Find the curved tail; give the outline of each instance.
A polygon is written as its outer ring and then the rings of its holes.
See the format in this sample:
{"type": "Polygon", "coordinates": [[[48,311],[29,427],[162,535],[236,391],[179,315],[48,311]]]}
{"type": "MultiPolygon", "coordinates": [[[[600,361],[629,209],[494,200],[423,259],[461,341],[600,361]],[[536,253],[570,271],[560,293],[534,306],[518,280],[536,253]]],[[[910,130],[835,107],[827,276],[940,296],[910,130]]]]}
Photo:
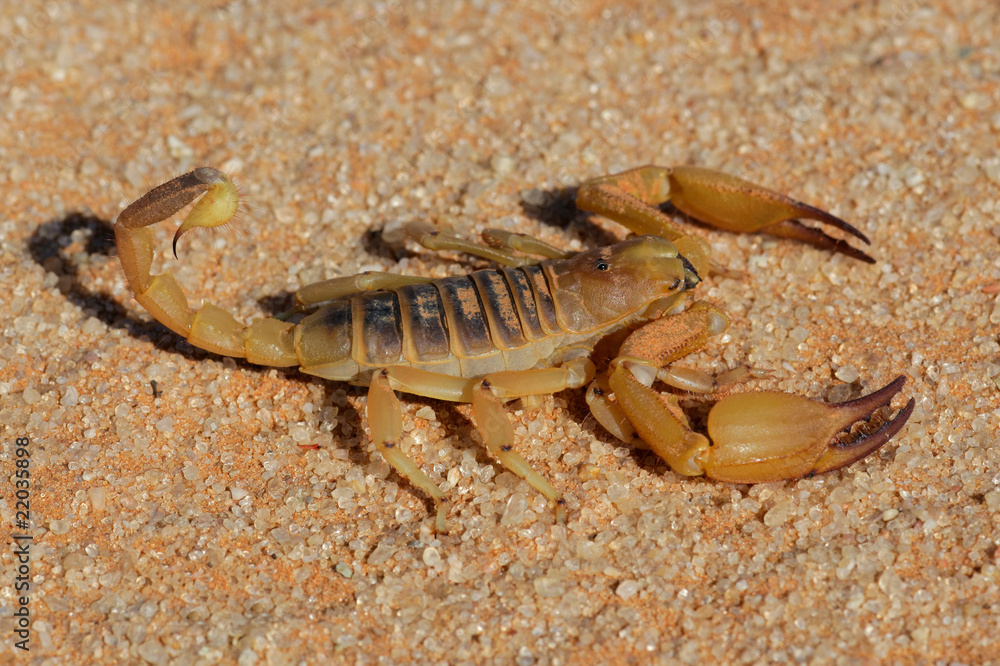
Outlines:
{"type": "Polygon", "coordinates": [[[175,254],[177,241],[184,232],[197,227],[218,227],[229,221],[237,213],[239,201],[237,189],[227,175],[213,168],[201,167],[152,189],[122,211],[114,225],[116,242],[122,267],[135,298],[155,319],[200,348],[224,355],[243,358],[257,364],[283,367],[299,365],[294,342],[294,325],[271,318],[258,319],[248,326],[239,322],[229,313],[208,302],[196,310],[191,308],[182,289],[170,271],[156,276],[150,274],[153,256],[152,235],[146,227],[168,219],[197,198],[201,197],[176,232],[173,243],[175,254]]]}

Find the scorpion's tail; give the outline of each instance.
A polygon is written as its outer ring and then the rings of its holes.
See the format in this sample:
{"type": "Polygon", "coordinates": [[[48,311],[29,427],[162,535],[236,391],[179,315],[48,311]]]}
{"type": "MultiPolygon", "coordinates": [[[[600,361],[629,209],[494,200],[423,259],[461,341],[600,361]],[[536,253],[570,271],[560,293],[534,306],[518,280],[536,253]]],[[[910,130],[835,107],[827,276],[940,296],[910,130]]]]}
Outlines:
{"type": "Polygon", "coordinates": [[[245,358],[256,364],[276,366],[293,366],[299,364],[294,345],[293,325],[272,318],[258,319],[248,326],[239,322],[229,313],[208,302],[196,310],[189,307],[185,294],[171,273],[150,275],[153,256],[152,235],[146,227],[168,219],[201,195],[174,236],[175,257],[177,240],[185,231],[197,227],[218,227],[229,221],[237,213],[239,200],[235,185],[224,173],[209,167],[202,167],[174,179],[151,190],[122,211],[114,225],[120,262],[136,300],[161,323],[185,338],[195,346],[224,355],[245,358]]]}

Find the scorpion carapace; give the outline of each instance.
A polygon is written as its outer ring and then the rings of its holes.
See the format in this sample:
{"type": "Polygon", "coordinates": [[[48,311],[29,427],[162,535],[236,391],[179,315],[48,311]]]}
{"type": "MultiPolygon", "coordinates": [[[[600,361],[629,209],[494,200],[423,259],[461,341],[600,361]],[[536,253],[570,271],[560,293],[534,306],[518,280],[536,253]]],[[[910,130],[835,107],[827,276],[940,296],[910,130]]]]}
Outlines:
{"type": "Polygon", "coordinates": [[[677,473],[743,483],[790,479],[837,469],[867,456],[898,432],[914,409],[912,399],[893,416],[890,402],[905,382],[902,377],[859,400],[831,405],[780,392],[751,392],[724,397],[709,412],[706,435],[692,431],[675,394],[653,391],[656,380],[682,391],[713,393],[722,385],[749,378],[753,372],[741,367],[716,378],[675,363],[727,328],[730,319],[717,306],[691,299],[690,291],[711,269],[708,244],[682,232],[658,206],[666,201],[695,219],[732,231],[773,233],[873,263],[866,253],[796,219],[813,219],[869,242],[857,229],[827,213],[735,177],[692,167],[663,168],[650,166],[592,180],[578,188],[577,206],[619,222],[639,235],[611,246],[571,255],[525,235],[490,229],[482,245],[415,223],[404,228],[404,236],[432,250],[459,250],[492,260],[504,267],[440,279],[369,272],[305,286],[297,292],[295,309],[280,318],[259,318],[247,326],[209,302],[193,310],[172,274],[151,275],[152,235],[146,227],[167,219],[201,196],[176,233],[173,246],[188,229],[224,225],[238,210],[237,190],[225,173],[204,166],[155,188],[125,209],[114,224],[122,267],[137,301],[162,323],[203,349],[269,366],[297,366],[307,374],[369,386],[367,408],[372,440],[392,467],[437,503],[436,530],[445,531],[447,496],[399,447],[403,421],[396,391],[472,405],[475,424],[492,456],[555,503],[558,520],[565,520],[563,495],[513,450],[514,434],[503,404],[508,400],[587,386],[587,401],[597,421],[618,439],[651,448],[677,473]],[[628,336],[606,370],[597,375],[590,356],[597,341],[617,333],[628,336]]]}

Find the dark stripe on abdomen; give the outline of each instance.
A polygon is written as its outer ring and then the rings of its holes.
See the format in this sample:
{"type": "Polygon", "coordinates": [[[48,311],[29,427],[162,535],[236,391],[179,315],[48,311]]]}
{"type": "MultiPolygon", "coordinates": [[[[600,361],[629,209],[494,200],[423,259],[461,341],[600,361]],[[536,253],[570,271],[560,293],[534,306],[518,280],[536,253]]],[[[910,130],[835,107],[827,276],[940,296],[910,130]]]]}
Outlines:
{"type": "Polygon", "coordinates": [[[441,296],[447,329],[449,333],[452,353],[459,357],[472,357],[487,354],[494,350],[486,319],[475,284],[468,276],[458,276],[437,280],[433,283],[438,289],[441,296]]]}
{"type": "Polygon", "coordinates": [[[512,293],[516,306],[524,337],[529,341],[539,340],[548,337],[540,323],[534,294],[527,276],[520,268],[501,268],[502,272],[512,293]]]}
{"type": "Polygon", "coordinates": [[[517,349],[525,345],[526,341],[513,297],[503,274],[497,270],[489,269],[474,272],[469,276],[478,288],[481,303],[487,316],[494,345],[501,350],[517,349]]]}
{"type": "Polygon", "coordinates": [[[354,357],[359,363],[378,367],[399,363],[402,358],[402,333],[400,325],[400,309],[396,293],[391,291],[377,291],[358,295],[351,298],[353,309],[354,327],[358,335],[354,357]]]}
{"type": "Polygon", "coordinates": [[[528,278],[534,293],[538,317],[542,328],[548,336],[562,332],[557,319],[553,298],[541,267],[537,265],[531,265],[520,268],[528,278]]]}
{"type": "Polygon", "coordinates": [[[399,302],[404,343],[403,354],[411,363],[422,363],[443,360],[451,356],[448,333],[444,318],[443,304],[437,288],[433,283],[406,286],[395,289],[399,302]]]}

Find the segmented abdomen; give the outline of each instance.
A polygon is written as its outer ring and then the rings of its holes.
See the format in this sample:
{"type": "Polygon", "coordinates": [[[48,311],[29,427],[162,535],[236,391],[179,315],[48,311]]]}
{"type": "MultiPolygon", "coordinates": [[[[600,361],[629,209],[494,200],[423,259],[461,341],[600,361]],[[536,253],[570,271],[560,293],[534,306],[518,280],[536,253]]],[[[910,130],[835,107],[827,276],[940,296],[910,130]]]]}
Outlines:
{"type": "Polygon", "coordinates": [[[428,283],[403,286],[390,290],[362,293],[330,304],[305,318],[295,330],[295,344],[304,372],[338,380],[363,380],[372,369],[395,365],[413,366],[454,376],[475,377],[503,370],[521,370],[533,367],[539,360],[550,356],[556,345],[556,338],[564,332],[557,320],[554,300],[542,266],[480,270],[466,276],[444,278],[428,283]]]}

